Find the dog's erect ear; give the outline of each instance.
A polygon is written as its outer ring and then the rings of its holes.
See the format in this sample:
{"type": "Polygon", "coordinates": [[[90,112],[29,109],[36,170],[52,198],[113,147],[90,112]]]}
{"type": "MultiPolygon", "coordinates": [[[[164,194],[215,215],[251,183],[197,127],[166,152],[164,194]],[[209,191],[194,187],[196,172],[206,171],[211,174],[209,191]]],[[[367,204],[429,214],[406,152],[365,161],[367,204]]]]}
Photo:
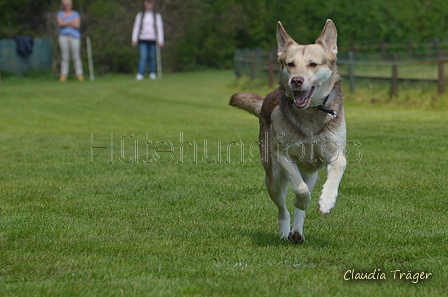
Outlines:
{"type": "Polygon", "coordinates": [[[332,20],[328,19],[326,22],[325,26],[320,36],[316,41],[317,44],[321,44],[328,52],[336,54],[338,53],[337,44],[337,32],[336,27],[332,20]]]}
{"type": "Polygon", "coordinates": [[[284,53],[286,49],[290,44],[295,43],[295,42],[286,32],[280,21],[279,21],[277,25],[276,38],[277,38],[278,48],[278,56],[280,56],[284,53]]]}

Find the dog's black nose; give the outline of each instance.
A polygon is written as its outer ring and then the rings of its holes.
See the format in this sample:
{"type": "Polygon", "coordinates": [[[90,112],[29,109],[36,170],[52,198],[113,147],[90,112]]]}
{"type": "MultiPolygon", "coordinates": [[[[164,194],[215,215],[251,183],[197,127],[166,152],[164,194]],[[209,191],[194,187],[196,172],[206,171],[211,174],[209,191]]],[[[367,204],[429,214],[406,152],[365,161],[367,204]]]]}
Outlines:
{"type": "Polygon", "coordinates": [[[302,77],[294,77],[291,79],[291,83],[294,88],[301,88],[303,84],[304,80],[304,78],[302,77]]]}

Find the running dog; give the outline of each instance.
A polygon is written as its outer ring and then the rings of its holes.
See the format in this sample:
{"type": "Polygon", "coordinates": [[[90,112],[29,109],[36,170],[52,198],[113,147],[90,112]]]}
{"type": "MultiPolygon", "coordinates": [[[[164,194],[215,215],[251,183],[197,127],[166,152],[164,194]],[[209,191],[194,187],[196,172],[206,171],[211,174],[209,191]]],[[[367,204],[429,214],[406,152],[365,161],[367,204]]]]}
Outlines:
{"type": "Polygon", "coordinates": [[[300,45],[289,36],[279,21],[277,27],[278,59],[281,65],[279,80],[279,87],[267,95],[265,99],[254,93],[235,93],[230,100],[230,105],[247,111],[258,117],[260,125],[259,144],[261,159],[266,175],[265,181],[270,197],[278,208],[280,236],[300,245],[305,241],[303,230],[306,209],[311,199],[311,193],[318,179],[318,171],[326,166],[327,176],[318,202],[321,215],[330,213],[334,207],[338,194],[338,188],[346,166],[345,150],[346,140],[346,127],[342,102],[343,95],[340,89],[341,78],[336,65],[337,55],[337,30],[332,20],[327,20],[323,31],[314,44],[300,45]],[[295,194],[295,208],[291,231],[290,216],[286,203],[286,194],[290,183],[295,194]]]}

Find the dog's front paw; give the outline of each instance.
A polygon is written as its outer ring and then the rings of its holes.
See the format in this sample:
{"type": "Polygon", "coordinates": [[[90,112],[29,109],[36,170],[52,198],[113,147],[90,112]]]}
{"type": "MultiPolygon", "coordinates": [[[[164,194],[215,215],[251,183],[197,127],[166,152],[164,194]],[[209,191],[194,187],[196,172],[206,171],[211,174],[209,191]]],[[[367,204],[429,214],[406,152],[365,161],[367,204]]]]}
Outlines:
{"type": "Polygon", "coordinates": [[[305,241],[305,237],[303,235],[296,231],[291,231],[289,234],[288,238],[292,243],[297,244],[303,244],[305,241]]]}
{"type": "Polygon", "coordinates": [[[334,208],[335,204],[336,203],[328,203],[320,201],[319,202],[319,210],[321,213],[323,215],[331,213],[331,210],[334,208]]]}

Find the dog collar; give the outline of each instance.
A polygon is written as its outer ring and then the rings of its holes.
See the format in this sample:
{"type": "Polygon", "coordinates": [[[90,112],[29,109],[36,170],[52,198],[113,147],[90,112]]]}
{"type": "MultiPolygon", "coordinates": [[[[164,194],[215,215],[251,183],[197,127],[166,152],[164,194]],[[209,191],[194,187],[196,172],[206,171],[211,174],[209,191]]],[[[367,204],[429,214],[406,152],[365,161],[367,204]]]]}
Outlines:
{"type": "Polygon", "coordinates": [[[336,118],[338,118],[338,116],[336,112],[332,109],[325,107],[325,105],[327,101],[328,100],[331,93],[327,96],[326,96],[322,104],[315,106],[316,109],[332,115],[336,118]]]}

